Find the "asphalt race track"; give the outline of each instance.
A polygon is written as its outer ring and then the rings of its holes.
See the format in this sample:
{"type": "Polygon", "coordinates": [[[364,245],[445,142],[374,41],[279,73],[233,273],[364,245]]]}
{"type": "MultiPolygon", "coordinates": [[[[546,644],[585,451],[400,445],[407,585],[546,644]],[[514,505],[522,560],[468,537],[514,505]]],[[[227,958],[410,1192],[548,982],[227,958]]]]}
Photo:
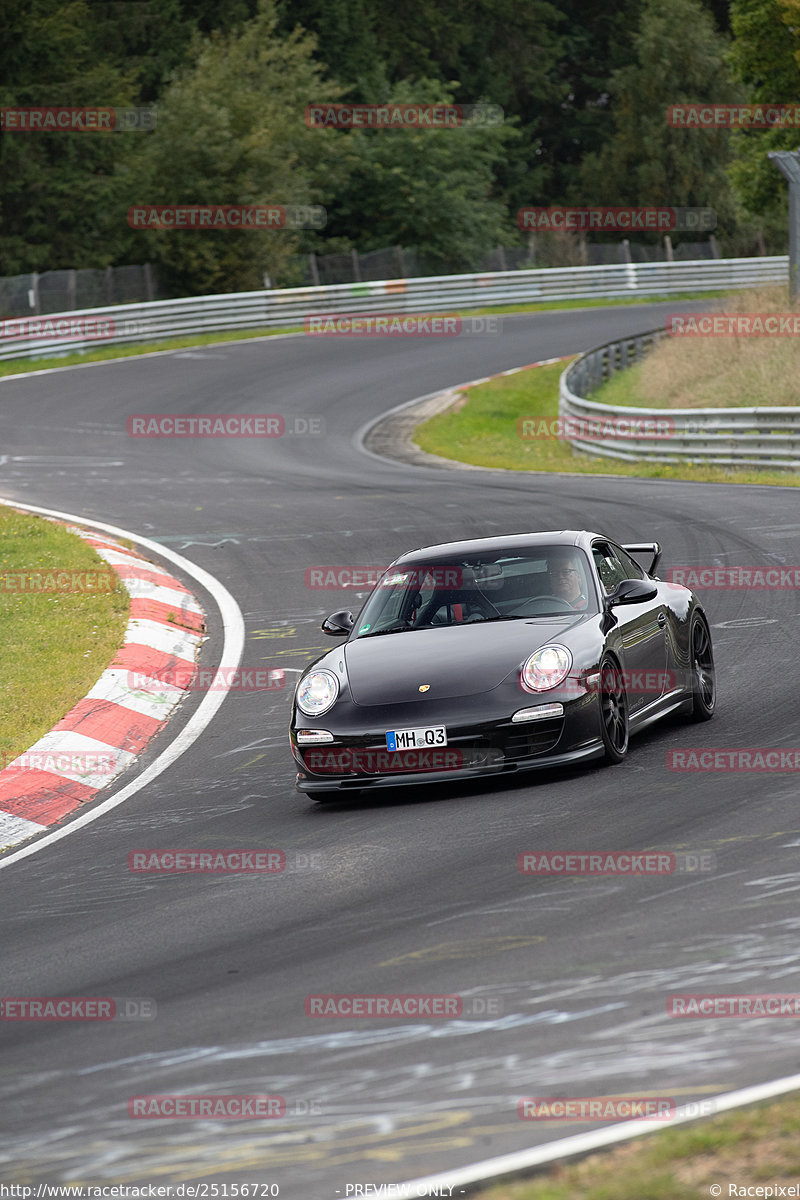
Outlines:
{"type": "MultiPolygon", "coordinates": [[[[685,1102],[800,1071],[796,1022],[778,1019],[669,1019],[669,993],[800,992],[798,786],[792,773],[671,772],[666,751],[683,747],[796,747],[798,600],[794,591],[705,592],[717,655],[720,711],[707,726],[668,721],[634,739],[624,765],[568,770],[321,806],[296,793],[286,730],[291,691],[231,693],[202,739],[152,784],[95,823],[0,872],[3,996],[127,996],[156,1000],[156,1017],[149,1021],[0,1024],[1,1180],[5,1183],[276,1183],[282,1200],[331,1200],[349,1185],[409,1179],[548,1141],[591,1126],[518,1120],[520,1096],[649,1095],[685,1102]],[[517,854],[530,850],[648,850],[713,852],[717,870],[690,877],[622,878],[527,877],[517,871],[517,854]],[[484,1014],[458,1019],[315,1019],[305,1016],[304,998],[315,993],[458,993],[484,1014]],[[126,869],[130,850],[150,848],[283,848],[289,867],[280,875],[137,875],[126,869]],[[173,1093],[282,1094],[288,1115],[275,1121],[134,1120],[126,1114],[130,1095],[173,1093]]],[[[352,593],[308,589],[305,568],[329,564],[384,564],[401,551],[432,541],[552,528],[589,527],[623,540],[658,539],[665,549],[663,564],[800,564],[798,491],[627,479],[422,469],[369,457],[358,449],[357,431],[389,407],[446,386],[654,327],[675,304],[506,317],[501,335],[463,338],[287,338],[229,344],[0,382],[0,495],[118,524],[170,547],[217,576],[235,596],[247,621],[244,667],[282,666],[294,673],[333,644],[318,628],[324,614],[355,601],[352,593]],[[275,413],[324,417],[326,436],[270,439],[131,439],[125,417],[140,412],[275,413]]],[[[194,697],[139,762],[144,767],[170,742],[198,701],[194,697]]],[[[221,624],[213,607],[204,664],[213,665],[221,624]]]]}

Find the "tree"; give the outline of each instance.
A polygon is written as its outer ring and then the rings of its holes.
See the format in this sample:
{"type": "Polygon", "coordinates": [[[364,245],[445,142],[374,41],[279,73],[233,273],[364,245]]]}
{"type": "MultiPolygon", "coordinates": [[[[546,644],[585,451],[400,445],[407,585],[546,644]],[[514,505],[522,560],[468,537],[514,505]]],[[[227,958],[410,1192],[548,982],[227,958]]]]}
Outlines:
{"type": "Polygon", "coordinates": [[[726,174],[729,134],[723,130],[670,128],[665,114],[669,105],[694,102],[729,102],[737,98],[724,59],[726,44],[699,0],[672,0],[667,9],[661,0],[647,0],[631,47],[634,61],[614,72],[610,86],[612,100],[609,114],[615,131],[598,153],[585,158],[581,172],[582,192],[572,198],[584,204],[621,204],[713,207],[722,229],[731,229],[735,218],[734,205],[726,174]],[[692,38],[676,37],[676,30],[692,29],[692,38]]]}
{"type": "MultiPolygon", "coordinates": [[[[597,151],[615,134],[608,107],[610,79],[615,71],[631,64],[634,57],[631,34],[640,21],[644,0],[551,0],[462,0],[456,5],[433,5],[427,0],[409,0],[400,6],[387,0],[280,0],[281,26],[289,30],[296,21],[319,35],[318,54],[354,100],[379,101],[403,80],[459,80],[453,96],[458,103],[473,103],[482,98],[502,106],[520,134],[508,147],[506,159],[497,165],[494,195],[507,201],[512,212],[524,204],[562,202],[579,183],[581,159],[597,151]]],[[[703,11],[714,17],[718,29],[727,29],[727,0],[704,0],[703,11]]],[[[682,43],[675,35],[683,9],[665,8],[665,20],[671,24],[674,47],[682,43]]]]}
{"type": "MultiPolygon", "coordinates": [[[[0,274],[11,275],[58,268],[109,265],[122,252],[126,237],[111,215],[123,187],[115,172],[115,163],[134,134],[77,132],[73,133],[5,133],[0,138],[0,274]]],[[[83,0],[5,0],[2,39],[0,43],[0,106],[130,106],[137,97],[132,77],[96,55],[91,12],[83,0]]]]}
{"type": "Polygon", "coordinates": [[[458,104],[472,104],[485,100],[503,107],[510,122],[519,130],[504,161],[496,163],[494,193],[500,199],[510,198],[515,209],[548,185],[545,177],[553,163],[545,168],[541,156],[542,135],[551,112],[567,100],[569,85],[559,77],[558,65],[565,41],[561,28],[567,23],[558,3],[545,0],[462,0],[458,5],[431,4],[429,0],[409,0],[403,5],[371,0],[282,0],[280,10],[284,28],[298,22],[318,35],[318,54],[347,91],[348,99],[371,103],[382,102],[398,88],[403,88],[412,102],[425,101],[418,88],[433,80],[443,85],[455,81],[451,94],[458,104]]]}
{"type": "MultiPolygon", "coordinates": [[[[312,57],[313,39],[301,31],[278,37],[273,0],[260,0],[255,18],[229,33],[195,40],[188,65],[177,73],[159,101],[158,128],[147,140],[134,164],[128,194],[128,204],[303,204],[325,202],[312,176],[323,177],[331,148],[303,120],[305,106],[317,95],[335,99],[339,90],[327,82],[312,57]]],[[[276,277],[298,240],[290,231],[198,229],[141,232],[138,261],[151,257],[160,264],[160,277],[179,294],[256,289],[262,287],[264,273],[276,277]]]]}
{"type": "MultiPolygon", "coordinates": [[[[735,39],[729,55],[732,69],[745,88],[748,102],[767,104],[783,103],[797,104],[800,99],[800,6],[796,0],[731,0],[731,21],[735,39]]],[[[787,183],[766,156],[769,151],[795,149],[800,141],[800,131],[794,126],[787,128],[758,129],[736,132],[732,139],[733,161],[729,172],[736,192],[746,210],[759,216],[766,229],[772,232],[774,238],[785,244],[787,183]]]]}
{"type": "Polygon", "coordinates": [[[197,22],[184,13],[181,0],[91,0],[91,33],[93,49],[97,59],[114,65],[117,70],[124,70],[135,82],[138,104],[150,104],[155,101],[168,75],[182,62],[197,26],[197,22]]]}
{"type": "MultiPolygon", "coordinates": [[[[514,239],[512,223],[502,202],[492,196],[495,172],[514,133],[510,126],[477,124],[451,128],[353,129],[339,136],[329,190],[331,219],[326,234],[346,238],[364,252],[397,244],[419,249],[431,271],[473,269],[487,248],[514,239]]],[[[456,84],[449,87],[429,79],[416,82],[403,81],[382,104],[450,104],[456,84]]],[[[324,140],[331,132],[321,128],[317,135],[324,140]]]]}

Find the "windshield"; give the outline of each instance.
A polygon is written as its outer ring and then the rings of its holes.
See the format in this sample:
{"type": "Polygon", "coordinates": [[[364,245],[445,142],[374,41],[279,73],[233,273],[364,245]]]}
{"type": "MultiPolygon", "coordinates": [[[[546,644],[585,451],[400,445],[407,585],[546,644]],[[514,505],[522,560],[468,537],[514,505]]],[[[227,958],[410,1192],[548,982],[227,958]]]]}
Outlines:
{"type": "Polygon", "coordinates": [[[555,545],[516,553],[500,552],[465,558],[451,558],[389,569],[379,581],[357,621],[355,637],[360,638],[445,626],[598,612],[586,555],[578,548],[555,545]]]}

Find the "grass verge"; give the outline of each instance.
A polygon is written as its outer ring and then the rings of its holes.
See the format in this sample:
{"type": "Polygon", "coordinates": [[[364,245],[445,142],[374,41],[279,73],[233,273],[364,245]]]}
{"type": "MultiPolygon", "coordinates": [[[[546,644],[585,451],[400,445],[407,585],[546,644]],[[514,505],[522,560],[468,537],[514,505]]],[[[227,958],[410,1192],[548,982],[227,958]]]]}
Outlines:
{"type": "MultiPolygon", "coordinates": [[[[696,1200],[700,1197],[742,1195],[747,1192],[729,1192],[729,1183],[741,1187],[796,1184],[800,1175],[800,1103],[796,1094],[784,1099],[731,1112],[693,1125],[668,1129],[602,1153],[596,1153],[568,1166],[556,1164],[530,1181],[495,1186],[475,1194],[483,1200],[696,1200]]],[[[577,1127],[570,1125],[563,1136],[576,1131],[577,1127]]],[[[765,1195],[754,1190],[749,1195],[765,1195]]]]}
{"type": "Polygon", "coordinates": [[[302,327],[288,327],[284,329],[265,329],[249,331],[224,332],[190,335],[131,345],[121,345],[101,347],[82,353],[77,352],[60,355],[55,355],[29,360],[12,360],[0,361],[0,377],[27,373],[54,368],[71,366],[170,351],[234,341],[240,341],[293,332],[302,332],[302,327]]]}
{"type": "Polygon", "coordinates": [[[0,639],[0,769],[50,730],[93,686],[122,643],[130,609],[129,594],[114,571],[80,538],[46,519],[1,506],[0,511],[0,639]],[[19,575],[42,574],[52,571],[97,571],[114,582],[112,591],[20,591],[19,575]]]}
{"type": "MultiPolygon", "coordinates": [[[[191,335],[132,345],[98,347],[87,352],[48,356],[35,359],[0,361],[0,377],[27,373],[57,367],[64,367],[160,352],[239,341],[291,333],[303,333],[302,326],[288,326],[280,329],[268,328],[191,335]]],[[[672,295],[639,296],[614,300],[570,300],[514,305],[505,305],[458,311],[458,315],[498,315],[602,307],[639,305],[667,301],[700,300],[721,297],[727,293],[718,292],[684,293],[672,295]]]]}
{"type": "MultiPolygon", "coordinates": [[[[800,402],[800,391],[797,382],[800,371],[800,338],[789,334],[788,330],[780,336],[675,336],[662,339],[638,365],[615,375],[589,398],[603,403],[675,409],[780,406],[797,406],[800,402]]],[[[756,315],[771,316],[791,314],[792,308],[786,288],[772,287],[745,291],[727,298],[725,312],[739,318],[756,315]]]]}
{"type": "Polygon", "coordinates": [[[422,450],[451,459],[485,467],[527,471],[597,474],[690,481],[800,486],[800,472],[743,467],[733,468],[689,463],[671,464],[623,461],[575,452],[568,442],[554,437],[525,440],[518,436],[517,422],[524,418],[553,419],[558,417],[558,379],[567,362],[524,370],[513,375],[496,378],[468,390],[465,398],[447,411],[417,426],[413,440],[422,450]]]}

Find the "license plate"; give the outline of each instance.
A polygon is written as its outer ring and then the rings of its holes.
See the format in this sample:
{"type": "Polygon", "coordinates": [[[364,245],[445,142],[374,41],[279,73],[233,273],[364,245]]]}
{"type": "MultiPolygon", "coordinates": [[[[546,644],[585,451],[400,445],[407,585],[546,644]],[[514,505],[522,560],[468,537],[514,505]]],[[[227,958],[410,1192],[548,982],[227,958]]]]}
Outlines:
{"type": "Polygon", "coordinates": [[[438,747],[447,745],[446,726],[433,727],[387,731],[386,736],[387,750],[392,751],[430,747],[438,747]]]}

